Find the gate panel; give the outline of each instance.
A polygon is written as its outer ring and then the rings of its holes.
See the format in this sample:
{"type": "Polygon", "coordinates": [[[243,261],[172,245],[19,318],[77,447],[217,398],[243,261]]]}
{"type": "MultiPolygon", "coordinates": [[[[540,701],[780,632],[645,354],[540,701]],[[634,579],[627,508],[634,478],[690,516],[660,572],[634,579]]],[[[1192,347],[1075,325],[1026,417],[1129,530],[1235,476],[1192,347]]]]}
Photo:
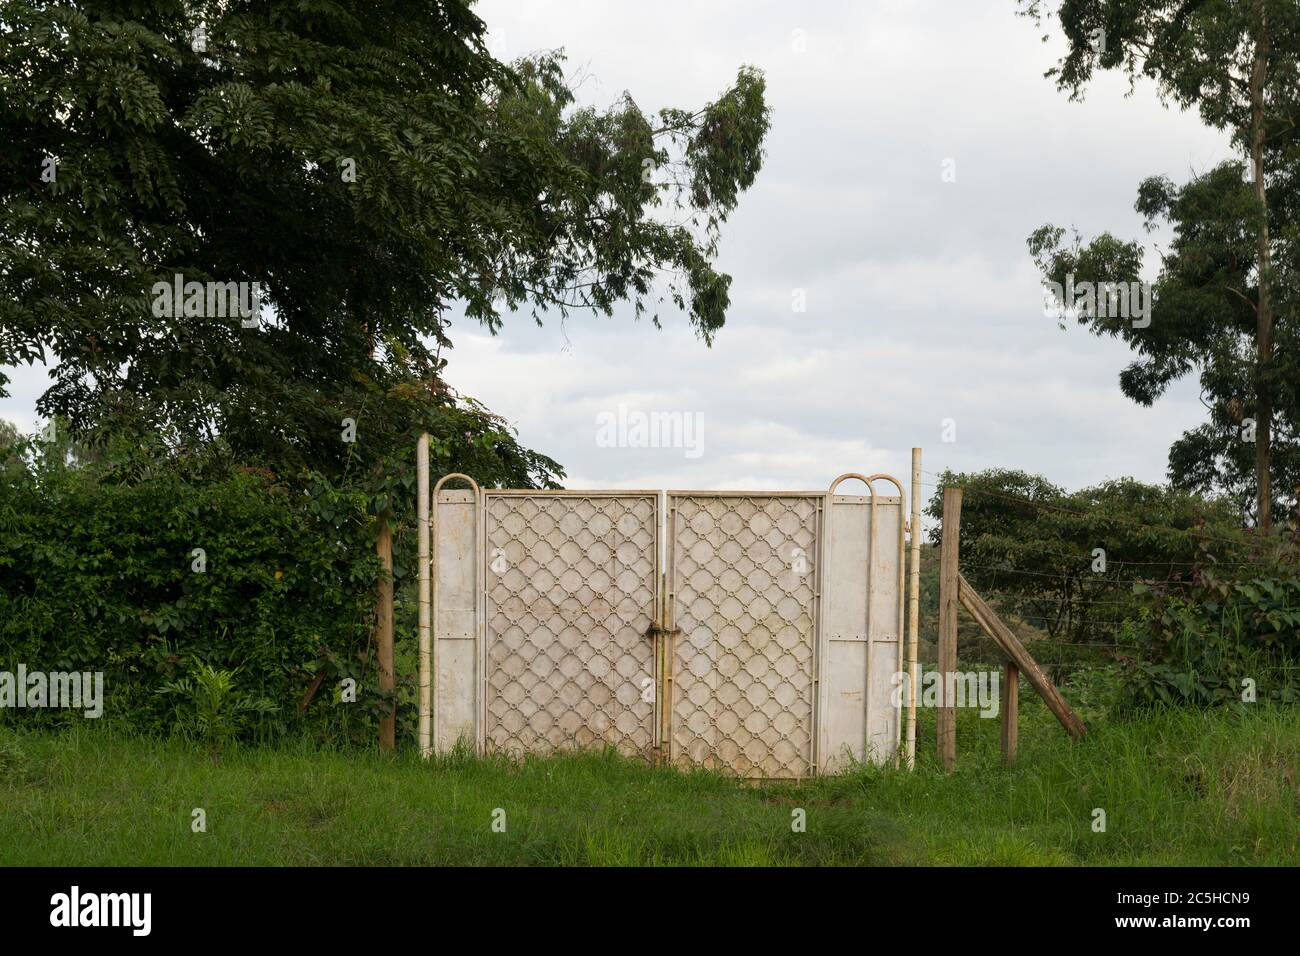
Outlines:
{"type": "Polygon", "coordinates": [[[463,741],[477,753],[479,746],[479,727],[477,684],[481,682],[478,604],[480,595],[478,588],[481,567],[478,534],[480,527],[478,492],[445,488],[436,493],[434,503],[437,531],[433,541],[434,642],[433,715],[434,745],[439,752],[447,752],[463,741]]]}
{"type": "Polygon", "coordinates": [[[821,683],[818,710],[820,772],[838,772],[854,761],[883,762],[894,756],[899,741],[900,707],[895,698],[900,692],[895,675],[901,671],[903,540],[903,502],[900,496],[863,496],[833,495],[825,519],[825,551],[822,584],[822,632],[819,653],[821,683]]]}
{"type": "Polygon", "coordinates": [[[670,568],[673,623],[671,714],[671,756],[675,763],[727,768],[743,777],[802,777],[813,773],[816,567],[822,495],[704,494],[671,494],[670,568]]]}
{"type": "Polygon", "coordinates": [[[658,497],[656,493],[531,492],[526,494],[485,493],[486,584],[485,739],[488,751],[545,753],[610,744],[625,754],[650,757],[655,743],[655,628],[658,599],[658,497]]]}

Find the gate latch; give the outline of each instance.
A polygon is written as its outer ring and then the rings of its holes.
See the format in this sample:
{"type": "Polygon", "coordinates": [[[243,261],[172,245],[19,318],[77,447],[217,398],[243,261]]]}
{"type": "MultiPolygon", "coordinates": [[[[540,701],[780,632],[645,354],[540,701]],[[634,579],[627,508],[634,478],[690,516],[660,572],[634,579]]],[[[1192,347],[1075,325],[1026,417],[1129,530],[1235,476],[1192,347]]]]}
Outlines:
{"type": "Polygon", "coordinates": [[[669,629],[664,628],[656,622],[650,624],[643,636],[648,639],[652,640],[659,637],[668,636],[676,636],[681,634],[681,629],[677,627],[669,629]]]}

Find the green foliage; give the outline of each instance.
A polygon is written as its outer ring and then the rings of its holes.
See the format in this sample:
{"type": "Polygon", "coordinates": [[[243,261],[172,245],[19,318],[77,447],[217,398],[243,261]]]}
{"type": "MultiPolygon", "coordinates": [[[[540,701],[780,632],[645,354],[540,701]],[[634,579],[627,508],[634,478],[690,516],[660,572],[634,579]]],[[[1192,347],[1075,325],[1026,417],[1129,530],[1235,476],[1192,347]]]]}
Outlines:
{"type": "MultiPolygon", "coordinates": [[[[944,473],[942,483],[962,486],[961,570],[972,586],[1016,626],[1034,656],[1060,676],[1101,660],[1118,662],[1116,704],[1130,709],[1154,704],[1200,706],[1240,702],[1244,677],[1256,681],[1258,699],[1294,703],[1300,680],[1300,554],[1295,537],[1264,536],[1241,529],[1241,518],[1231,503],[1124,479],[1069,493],[1038,476],[1017,471],[991,470],[975,474],[944,473]],[[1099,571],[1098,547],[1106,552],[1104,569],[1099,571]]],[[[984,643],[968,638],[959,656],[989,658],[984,643]]],[[[938,520],[942,513],[942,490],[929,501],[927,513],[938,520]]]]}
{"type": "MultiPolygon", "coordinates": [[[[168,729],[172,714],[155,689],[204,661],[215,668],[240,669],[257,695],[275,701],[282,711],[301,694],[309,664],[327,649],[346,659],[358,659],[368,647],[371,593],[378,573],[364,493],[309,475],[293,486],[248,469],[225,468],[213,461],[168,457],[153,449],[104,449],[96,461],[69,464],[61,449],[32,444],[25,457],[10,460],[0,471],[0,660],[42,670],[104,671],[106,722],[121,722],[150,733],[168,729]]],[[[23,712],[25,719],[49,722],[81,718],[57,711],[23,712]]]]}
{"type": "MultiPolygon", "coordinates": [[[[365,474],[334,481],[307,470],[291,477],[238,464],[220,439],[196,451],[159,433],[92,444],[76,441],[63,421],[55,420],[52,440],[17,437],[0,454],[0,666],[24,661],[31,669],[105,671],[105,720],[153,734],[170,730],[175,715],[168,698],[155,693],[163,683],[190,678],[198,665],[238,672],[249,696],[275,705],[236,733],[281,732],[305,722],[320,739],[372,741],[376,719],[396,703],[403,732],[414,722],[415,614],[414,447],[395,460],[381,486],[365,474]],[[386,508],[393,531],[399,680],[397,701],[381,696],[371,643],[374,592],[381,571],[375,553],[375,513],[386,508]],[[344,706],[330,690],[346,678],[356,681],[357,701],[344,706]],[[301,716],[297,707],[309,684],[320,673],[324,687],[301,716]]],[[[446,396],[423,418],[433,433],[435,472],[467,472],[485,486],[555,486],[559,465],[519,445],[505,423],[473,401],[446,396]]],[[[57,723],[82,719],[68,711],[22,711],[22,720],[57,723]]]]}
{"type": "Polygon", "coordinates": [[[1139,707],[1155,704],[1190,706],[1230,705],[1239,708],[1253,705],[1245,697],[1249,687],[1255,699],[1293,705],[1300,701],[1300,551],[1293,549],[1280,560],[1244,569],[1207,570],[1189,581],[1142,589],[1150,595],[1151,605],[1140,620],[1126,628],[1124,637],[1139,652],[1122,686],[1126,705],[1139,707]]]}
{"type": "Polygon", "coordinates": [[[174,731],[201,742],[215,759],[256,717],[269,715],[279,708],[269,699],[238,694],[236,688],[236,671],[215,668],[205,663],[198,663],[190,676],[164,682],[158,690],[159,694],[180,698],[176,704],[174,731]]]}
{"type": "Polygon", "coordinates": [[[652,119],[627,96],[609,110],[575,110],[559,52],[504,65],[487,53],[484,25],[465,0],[276,4],[95,1],[72,5],[0,0],[0,366],[48,360],[55,382],[37,402],[42,415],[64,415],[78,434],[162,431],[189,445],[221,435],[239,461],[291,476],[308,469],[335,481],[373,477],[384,495],[388,458],[405,456],[416,435],[441,410],[445,315],[454,302],[495,330],[505,308],[611,310],[615,301],[632,299],[639,312],[666,299],[681,307],[708,341],[724,323],[729,277],[716,271],[717,231],[761,166],[768,118],[762,76],[746,68],[718,99],[697,109],[667,109],[652,119]],[[259,282],[268,313],[261,328],[243,328],[238,317],[153,315],[151,289],[181,273],[187,281],[259,282]],[[338,438],[343,418],[354,418],[365,447],[353,448],[338,438]]]}
{"type": "MultiPolygon", "coordinates": [[[[1003,611],[1012,612],[1052,638],[1070,642],[1112,642],[1117,622],[1136,615],[1144,601],[1132,592],[1134,583],[1185,579],[1197,568],[1245,560],[1253,554],[1251,535],[1241,532],[1239,515],[1228,501],[1203,499],[1190,493],[1126,479],[1113,480],[1070,493],[1038,476],[1014,470],[995,469],[973,474],[944,473],[940,484],[962,485],[961,570],[974,587],[1003,611]],[[1096,549],[1104,550],[1104,567],[1100,564],[1096,549]]],[[[942,489],[937,489],[926,510],[937,521],[942,515],[942,489]]],[[[942,530],[937,524],[932,533],[937,542],[942,530]]]]}
{"type": "Polygon", "coordinates": [[[8,733],[0,725],[0,777],[12,780],[22,779],[28,768],[28,758],[26,752],[16,736],[8,733]]]}
{"type": "Polygon", "coordinates": [[[1039,23],[1054,15],[1067,45],[1066,53],[1046,75],[1073,98],[1080,98],[1097,71],[1118,70],[1134,81],[1142,77],[1154,81],[1162,98],[1185,109],[1197,109],[1208,127],[1231,130],[1244,147],[1251,117],[1247,82],[1261,25],[1272,41],[1265,76],[1271,120],[1284,130],[1288,108],[1294,108],[1300,92],[1295,85],[1294,65],[1300,39],[1294,0],[1216,0],[1188,5],[1179,0],[1017,0],[1021,13],[1039,23]]]}
{"type": "MultiPolygon", "coordinates": [[[[1151,406],[1174,382],[1197,371],[1209,418],[1174,442],[1169,453],[1169,476],[1176,486],[1205,494],[1229,494],[1244,513],[1251,514],[1256,490],[1256,444],[1243,438],[1244,419],[1255,418],[1254,388],[1261,382],[1267,386],[1273,405],[1271,470],[1276,507],[1294,501],[1300,478],[1300,330],[1294,319],[1300,285],[1274,288],[1278,318],[1272,330],[1274,358],[1265,368],[1256,368],[1257,349],[1254,220],[1255,201],[1241,164],[1229,161],[1179,187],[1159,176],[1141,183],[1137,207],[1151,228],[1163,223],[1174,233],[1152,291],[1149,325],[1140,328],[1124,315],[1112,315],[1098,305],[1075,310],[1075,320],[1098,336],[1118,337],[1132,346],[1136,358],[1118,375],[1122,392],[1136,403],[1151,406]]],[[[1106,232],[1086,243],[1077,233],[1067,245],[1063,229],[1044,225],[1029,238],[1029,249],[1044,279],[1064,287],[1071,275],[1074,282],[1138,282],[1144,249],[1140,242],[1123,242],[1106,232]]],[[[1275,234],[1285,234],[1285,219],[1296,199],[1280,188],[1269,193],[1274,208],[1275,234]]],[[[1300,255],[1300,244],[1276,251],[1282,260],[1300,255]]]]}

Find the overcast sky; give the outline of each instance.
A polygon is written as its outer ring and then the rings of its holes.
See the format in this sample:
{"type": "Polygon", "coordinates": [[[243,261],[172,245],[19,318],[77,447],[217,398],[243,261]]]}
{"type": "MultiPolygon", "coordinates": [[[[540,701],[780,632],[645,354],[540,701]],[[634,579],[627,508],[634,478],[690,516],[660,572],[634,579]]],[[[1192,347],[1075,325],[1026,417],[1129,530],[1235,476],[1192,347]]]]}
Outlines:
{"type": "Polygon", "coordinates": [[[1128,82],[1115,75],[1096,83],[1084,103],[1070,103],[1043,74],[1060,52],[1006,0],[774,3],[661,0],[657,3],[489,0],[479,6],[500,55],[564,46],[572,69],[590,72],[581,101],[607,106],[626,88],[644,110],[702,104],[727,86],[742,63],[766,73],[773,122],[764,169],[723,232],[721,267],[733,276],[731,311],[711,350],[694,337],[684,316],[671,316],[661,331],[623,311],[611,319],[581,315],[540,329],[519,315],[495,339],[463,320],[453,326],[448,380],[516,423],[523,441],[564,463],[572,486],[820,489],[842,471],[888,471],[907,479],[911,446],[921,446],[927,471],[1018,466],[1072,488],[1123,475],[1163,481],[1169,443],[1203,418],[1194,381],[1145,410],[1120,394],[1117,373],[1131,360],[1127,347],[1048,319],[1025,240],[1044,221],[1137,239],[1142,233],[1133,205],[1140,179],[1160,172],[1180,181],[1230,154],[1225,137],[1204,129],[1197,116],[1164,109],[1148,87],[1127,98],[1128,82]],[[596,421],[622,405],[631,411],[686,411],[700,415],[700,450],[602,447],[596,421]],[[805,289],[806,313],[792,312],[794,289],[805,289]],[[942,442],[945,418],[955,420],[956,442],[942,442]],[[943,182],[944,160],[953,160],[956,182],[943,182]]]}
{"type": "MultiPolygon", "coordinates": [[[[579,101],[607,107],[626,89],[643,109],[697,107],[726,89],[742,63],[763,69],[773,116],[765,166],[724,230],[720,267],[733,276],[729,317],[710,350],[693,335],[685,317],[668,311],[661,331],[621,310],[612,318],[575,315],[538,329],[527,315],[515,316],[495,338],[464,318],[453,322],[448,381],[513,422],[525,444],[555,457],[568,469],[568,487],[820,489],[844,471],[908,473],[910,447],[922,446],[926,470],[1020,467],[1072,488],[1123,475],[1163,481],[1168,445],[1203,416],[1194,381],[1182,384],[1152,409],[1140,408],[1121,395],[1116,378],[1131,356],[1123,343],[1097,340],[1076,325],[1063,332],[1043,312],[1042,293],[1024,241],[1044,221],[1137,239],[1142,233],[1133,205],[1139,180],[1154,173],[1182,180],[1230,155],[1225,137],[1203,128],[1197,116],[1164,109],[1149,89],[1110,75],[1094,83],[1084,103],[1071,103],[1042,75],[1060,52],[1006,0],[787,3],[599,0],[487,0],[478,6],[499,56],[564,46],[572,70],[588,73],[579,101]],[[623,406],[634,413],[685,412],[701,427],[688,448],[607,447],[598,424],[623,406]],[[943,442],[943,420],[955,422],[955,442],[943,442]],[[806,296],[806,312],[792,311],[797,288],[806,296]],[[956,181],[943,181],[947,159],[956,181]]],[[[44,370],[20,369],[0,413],[26,429],[37,423],[31,407],[45,384],[44,370]]]]}

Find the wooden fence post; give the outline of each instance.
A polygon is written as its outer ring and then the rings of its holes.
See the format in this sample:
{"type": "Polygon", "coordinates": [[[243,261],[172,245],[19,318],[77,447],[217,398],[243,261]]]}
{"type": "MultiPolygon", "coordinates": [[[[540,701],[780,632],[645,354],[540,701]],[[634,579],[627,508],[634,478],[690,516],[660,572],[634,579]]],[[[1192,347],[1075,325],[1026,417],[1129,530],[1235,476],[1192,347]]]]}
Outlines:
{"type": "Polygon", "coordinates": [[[941,684],[941,703],[937,713],[937,748],[940,761],[946,771],[954,771],[956,760],[956,742],[954,686],[957,663],[957,640],[959,596],[959,544],[962,491],[961,487],[944,487],[940,563],[939,626],[938,641],[938,667],[941,684]]]}
{"type": "MultiPolygon", "coordinates": [[[[393,576],[392,535],[388,514],[380,514],[376,548],[376,552],[381,565],[381,574],[378,584],[376,624],[374,633],[377,655],[379,686],[380,692],[391,696],[395,686],[394,643],[393,618],[393,576]]],[[[379,720],[379,742],[381,751],[392,750],[395,746],[395,706],[379,720]]]]}
{"type": "Polygon", "coordinates": [[[1015,664],[1009,661],[1004,666],[1004,687],[1002,697],[1002,731],[1001,742],[1004,765],[1010,766],[1015,763],[1018,743],[1018,684],[1019,670],[1015,664]]]}

